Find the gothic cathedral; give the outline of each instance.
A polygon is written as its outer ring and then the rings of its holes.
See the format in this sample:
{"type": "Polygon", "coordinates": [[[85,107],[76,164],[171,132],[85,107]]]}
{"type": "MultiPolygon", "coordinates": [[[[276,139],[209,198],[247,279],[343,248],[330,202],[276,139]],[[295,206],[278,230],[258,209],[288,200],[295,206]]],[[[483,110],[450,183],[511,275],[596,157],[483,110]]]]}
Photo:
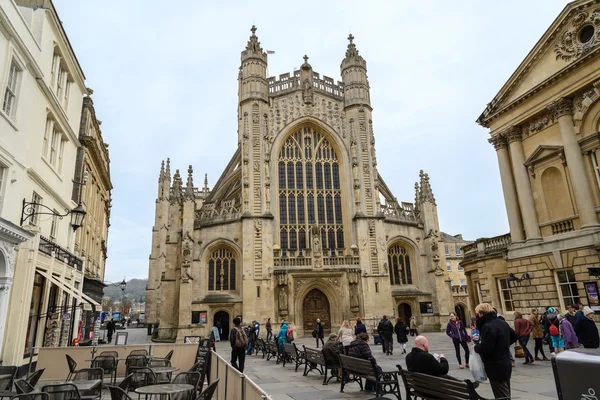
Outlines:
{"type": "Polygon", "coordinates": [[[170,160],[161,167],[147,289],[146,318],[149,323],[159,322],[158,339],[179,341],[189,335],[207,336],[216,325],[226,339],[232,318],[240,315],[245,323],[255,319],[262,323],[270,317],[275,327],[285,319],[299,335],[311,332],[317,318],[324,322],[326,331],[337,330],[342,321],[361,316],[371,327],[384,314],[409,318],[414,315],[422,329],[437,330],[446,322],[448,313],[454,311],[453,293],[444,264],[446,255],[437,247],[441,240],[436,205],[427,174],[421,171],[420,182],[415,184],[415,202],[398,202],[378,172],[366,62],[360,55],[351,35],[341,67],[342,83],[314,72],[306,55],[299,71],[267,78],[267,57],[252,27],[252,34],[241,56],[239,76],[238,149],[213,188],[209,190],[206,180],[202,189],[194,187],[190,165],[186,184],[178,169],[171,179],[170,160]]]}

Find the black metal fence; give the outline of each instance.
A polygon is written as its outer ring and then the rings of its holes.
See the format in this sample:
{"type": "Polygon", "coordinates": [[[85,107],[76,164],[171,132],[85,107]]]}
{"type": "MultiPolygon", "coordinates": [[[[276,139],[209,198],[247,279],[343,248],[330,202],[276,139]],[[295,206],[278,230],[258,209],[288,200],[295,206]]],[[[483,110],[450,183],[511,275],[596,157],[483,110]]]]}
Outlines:
{"type": "Polygon", "coordinates": [[[52,256],[61,261],[72,267],[77,269],[79,271],[83,271],[83,260],[79,258],[67,250],[58,245],[50,240],[40,235],[39,251],[50,256],[52,256]]]}

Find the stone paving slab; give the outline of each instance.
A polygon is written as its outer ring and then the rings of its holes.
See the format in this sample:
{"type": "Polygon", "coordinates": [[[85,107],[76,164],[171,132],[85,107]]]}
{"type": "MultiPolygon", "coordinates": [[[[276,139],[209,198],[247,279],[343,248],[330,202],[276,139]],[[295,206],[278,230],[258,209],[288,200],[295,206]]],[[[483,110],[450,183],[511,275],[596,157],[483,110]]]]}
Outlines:
{"type": "MultiPolygon", "coordinates": [[[[351,383],[345,386],[345,393],[339,392],[340,384],[332,379],[328,385],[322,385],[322,376],[313,371],[306,378],[302,375],[304,371],[303,365],[294,373],[295,365],[288,364],[284,367],[280,364],[276,366],[274,358],[268,362],[260,356],[246,356],[245,372],[247,376],[255,382],[275,400],[312,400],[325,399],[329,400],[354,399],[370,399],[375,397],[372,393],[361,392],[357,383],[351,383]]],[[[550,361],[537,361],[531,365],[523,365],[523,359],[517,359],[513,370],[511,383],[513,399],[534,400],[548,400],[557,398],[556,390],[550,361]]],[[[470,369],[459,370],[452,341],[443,333],[426,333],[429,340],[430,352],[445,355],[449,362],[450,368],[449,374],[459,379],[472,379],[470,369]]],[[[396,342],[394,354],[390,356],[383,355],[381,346],[376,346],[371,342],[371,348],[374,356],[384,370],[396,370],[396,363],[406,368],[405,359],[396,342]]],[[[230,347],[229,342],[220,342],[216,345],[218,353],[226,360],[230,359],[230,347]]],[[[493,398],[490,384],[483,382],[477,391],[480,395],[486,398],[493,398]]],[[[314,348],[316,342],[310,337],[296,339],[296,344],[314,348]]],[[[407,353],[413,348],[414,338],[410,337],[407,346],[407,353]]],[[[405,398],[403,385],[400,378],[402,397],[405,398]]]]}

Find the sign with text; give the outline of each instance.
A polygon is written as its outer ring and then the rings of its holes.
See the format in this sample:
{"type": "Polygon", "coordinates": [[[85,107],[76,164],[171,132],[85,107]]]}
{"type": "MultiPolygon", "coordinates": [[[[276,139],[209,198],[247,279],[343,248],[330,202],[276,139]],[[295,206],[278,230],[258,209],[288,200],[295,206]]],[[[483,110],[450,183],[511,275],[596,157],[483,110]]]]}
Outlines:
{"type": "Polygon", "coordinates": [[[596,312],[600,312],[600,301],[598,287],[597,282],[593,281],[594,282],[584,282],[584,286],[589,307],[596,312]]]}
{"type": "Polygon", "coordinates": [[[201,336],[185,336],[184,339],[184,344],[200,344],[200,342],[201,336]]]}
{"type": "Polygon", "coordinates": [[[128,333],[126,332],[117,332],[116,334],[115,345],[127,345],[128,335],[128,333]]]}

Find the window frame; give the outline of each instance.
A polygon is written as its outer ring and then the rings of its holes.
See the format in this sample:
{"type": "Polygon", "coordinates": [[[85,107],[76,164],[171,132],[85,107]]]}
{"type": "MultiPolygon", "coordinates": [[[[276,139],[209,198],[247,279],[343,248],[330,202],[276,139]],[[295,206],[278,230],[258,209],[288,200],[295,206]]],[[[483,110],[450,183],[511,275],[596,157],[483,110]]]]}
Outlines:
{"type": "Polygon", "coordinates": [[[2,111],[12,120],[14,120],[16,116],[16,108],[17,108],[20,85],[24,68],[20,64],[15,57],[12,57],[9,66],[3,93],[2,100],[2,111]],[[12,96],[10,104],[7,110],[7,97],[9,94],[12,96]],[[11,85],[11,80],[12,82],[12,88],[11,85]]]}
{"type": "Polygon", "coordinates": [[[444,245],[444,254],[447,256],[451,255],[450,254],[449,245],[444,245]]]}
{"type": "Polygon", "coordinates": [[[238,277],[237,277],[239,269],[238,258],[236,252],[227,246],[218,246],[209,252],[206,264],[206,274],[207,278],[206,283],[206,287],[209,292],[233,292],[237,291],[240,284],[238,277]],[[224,271],[222,276],[220,272],[221,268],[224,271]],[[225,267],[225,261],[227,261],[227,265],[225,267]]]}
{"type": "Polygon", "coordinates": [[[455,255],[458,256],[462,255],[462,250],[460,246],[459,245],[455,245],[455,255]]]}
{"type": "Polygon", "coordinates": [[[50,236],[49,237],[51,241],[56,242],[56,235],[58,231],[58,216],[60,213],[55,209],[53,209],[54,214],[52,217],[51,223],[50,236]]]}
{"type": "Polygon", "coordinates": [[[39,219],[40,205],[43,205],[43,198],[37,192],[33,191],[32,198],[32,203],[33,203],[37,204],[35,206],[34,213],[29,220],[29,224],[35,226],[39,226],[39,219]]]}
{"type": "Polygon", "coordinates": [[[579,289],[577,286],[577,282],[573,268],[562,268],[564,269],[554,270],[554,277],[560,304],[561,304],[561,309],[566,310],[569,305],[574,304],[581,302],[582,298],[579,294],[579,289]],[[567,296],[563,295],[562,288],[564,286],[568,286],[571,291],[571,295],[567,296]],[[559,273],[565,273],[566,281],[567,282],[561,283],[559,277],[559,273]],[[569,303],[564,302],[566,298],[570,298],[569,303]],[[575,291],[575,295],[573,295],[573,288],[575,291]]]}
{"type": "Polygon", "coordinates": [[[452,265],[451,261],[446,261],[446,264],[447,272],[452,272],[452,265]]]}
{"type": "Polygon", "coordinates": [[[8,173],[9,167],[0,162],[0,213],[1,213],[3,205],[4,200],[5,186],[7,185],[8,173]]]}
{"type": "Polygon", "coordinates": [[[503,278],[496,278],[499,298],[504,314],[515,311],[514,300],[509,282],[508,281],[508,277],[503,278]],[[509,294],[509,298],[507,301],[503,295],[505,292],[509,294]],[[508,309],[506,306],[508,301],[510,303],[511,309],[508,309]],[[502,286],[502,282],[505,282],[506,286],[504,289],[502,286]]]}

